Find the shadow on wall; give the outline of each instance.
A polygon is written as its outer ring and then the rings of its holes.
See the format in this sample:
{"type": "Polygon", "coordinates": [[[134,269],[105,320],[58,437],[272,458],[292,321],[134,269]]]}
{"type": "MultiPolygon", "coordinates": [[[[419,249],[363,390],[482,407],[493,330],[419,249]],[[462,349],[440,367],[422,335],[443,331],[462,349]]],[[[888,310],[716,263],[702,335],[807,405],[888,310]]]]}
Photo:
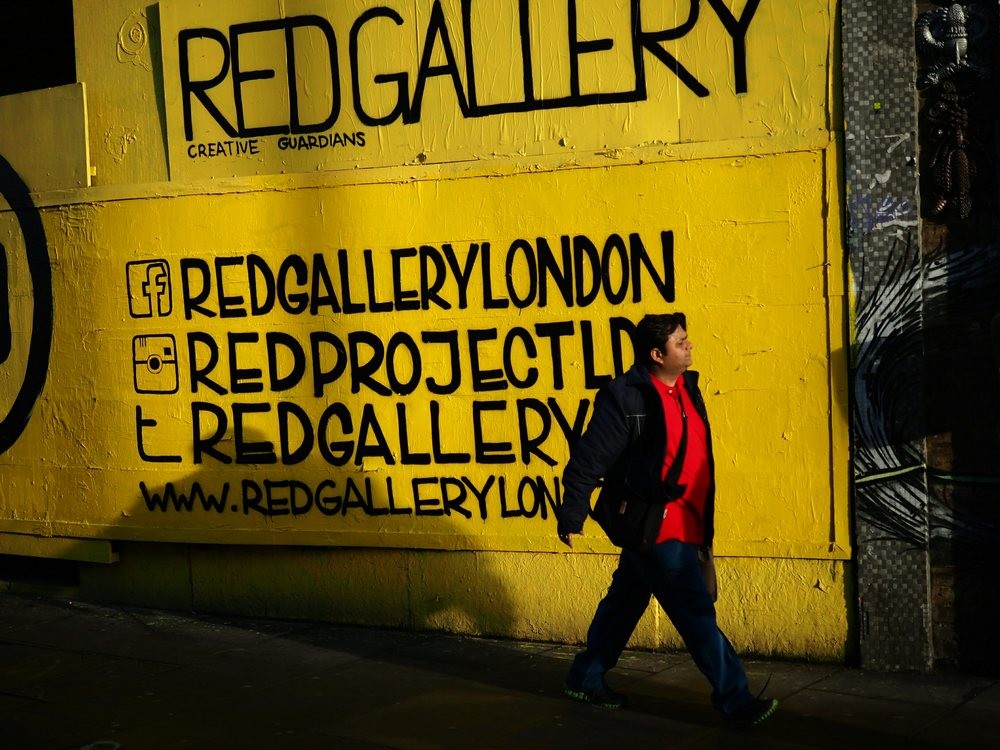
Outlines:
{"type": "MultiPolygon", "coordinates": [[[[236,466],[206,457],[204,469],[166,483],[155,479],[142,482],[138,501],[123,515],[127,518],[161,517],[173,537],[209,532],[215,538],[231,527],[236,540],[246,528],[270,531],[273,544],[121,544],[120,573],[91,568],[90,575],[108,578],[101,586],[115,599],[159,607],[155,587],[144,600],[141,589],[153,581],[174,592],[173,599],[187,598],[195,611],[488,635],[510,635],[530,613],[519,613],[509,590],[512,563],[503,554],[475,548],[475,524],[484,523],[442,506],[419,516],[397,496],[390,497],[378,472],[359,473],[331,465],[315,454],[291,467],[265,459],[274,450],[272,436],[246,429],[238,438],[230,430],[212,446],[218,457],[240,457],[241,474],[236,466]],[[384,534],[385,547],[337,547],[297,544],[295,532],[308,524],[308,530],[345,528],[384,534]],[[462,547],[446,550],[414,547],[411,538],[394,545],[393,535],[428,534],[423,525],[433,525],[433,538],[446,546],[453,535],[463,535],[462,547]],[[119,584],[109,577],[121,574],[119,584]]],[[[169,474],[169,464],[161,464],[149,474],[169,474]]],[[[118,538],[136,535],[112,529],[108,535],[118,538]]]]}
{"type": "Polygon", "coordinates": [[[996,55],[997,3],[972,2],[923,12],[917,18],[917,55],[924,74],[918,81],[919,162],[925,283],[924,338],[926,361],[927,464],[931,515],[931,553],[935,658],[964,671],[1000,674],[1000,663],[990,625],[1000,616],[1000,588],[995,585],[995,572],[1000,564],[1000,441],[1000,361],[997,331],[1000,315],[1000,258],[996,156],[998,151],[996,81],[1000,71],[996,55]],[[952,55],[956,29],[963,41],[958,58],[952,55]]]}
{"type": "Polygon", "coordinates": [[[932,515],[931,558],[935,600],[937,657],[968,672],[1000,674],[1000,657],[995,650],[992,624],[1000,618],[1000,588],[996,584],[996,572],[1000,567],[1000,403],[1000,246],[985,243],[935,258],[929,265],[925,314],[925,337],[927,372],[928,453],[930,496],[938,512],[932,515]]]}

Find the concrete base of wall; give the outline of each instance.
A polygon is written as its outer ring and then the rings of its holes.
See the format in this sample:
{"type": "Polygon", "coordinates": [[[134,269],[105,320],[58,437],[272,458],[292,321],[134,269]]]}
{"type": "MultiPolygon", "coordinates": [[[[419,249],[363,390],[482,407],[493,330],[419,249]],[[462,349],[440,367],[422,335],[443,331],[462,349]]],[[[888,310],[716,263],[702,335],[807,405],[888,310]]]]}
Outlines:
{"type": "MultiPolygon", "coordinates": [[[[120,559],[115,565],[81,564],[78,597],[90,601],[279,619],[303,619],[356,625],[450,632],[577,644],[584,638],[595,607],[604,594],[617,560],[615,555],[406,550],[217,546],[134,543],[116,544],[120,559]]],[[[827,560],[722,558],[717,561],[720,587],[719,624],[742,654],[845,663],[853,659],[853,576],[848,562],[827,560]]],[[[662,649],[683,648],[678,635],[660,609],[651,605],[629,644],[635,648],[662,649]]]]}

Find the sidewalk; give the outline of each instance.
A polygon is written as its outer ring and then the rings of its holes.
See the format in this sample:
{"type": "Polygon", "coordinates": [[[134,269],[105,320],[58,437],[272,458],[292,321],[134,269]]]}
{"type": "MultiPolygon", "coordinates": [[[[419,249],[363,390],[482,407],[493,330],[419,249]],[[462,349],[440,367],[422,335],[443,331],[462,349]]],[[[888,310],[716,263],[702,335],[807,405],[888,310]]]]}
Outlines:
{"type": "Polygon", "coordinates": [[[136,608],[110,607],[0,593],[0,746],[6,750],[151,750],[187,748],[221,750],[311,750],[568,748],[610,750],[638,748],[1000,748],[1000,680],[962,676],[881,675],[837,666],[747,660],[752,689],[758,689],[770,675],[767,693],[782,701],[777,715],[754,731],[739,731],[722,726],[708,705],[708,686],[685,654],[627,651],[611,682],[632,700],[627,710],[607,711],[571,702],[560,691],[574,647],[337,626],[315,623],[228,618],[136,608]]]}

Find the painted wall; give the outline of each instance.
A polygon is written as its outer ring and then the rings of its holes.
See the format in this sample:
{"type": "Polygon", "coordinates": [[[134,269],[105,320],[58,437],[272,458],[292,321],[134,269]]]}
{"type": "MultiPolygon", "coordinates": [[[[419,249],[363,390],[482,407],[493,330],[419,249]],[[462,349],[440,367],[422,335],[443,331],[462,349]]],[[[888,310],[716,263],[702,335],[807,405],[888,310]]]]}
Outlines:
{"type": "MultiPolygon", "coordinates": [[[[615,558],[595,525],[575,552],[562,554],[552,532],[567,447],[586,425],[595,389],[631,363],[630,323],[648,311],[685,310],[716,436],[719,494],[717,547],[726,594],[719,613],[737,645],[758,652],[842,659],[850,625],[846,371],[837,133],[833,131],[832,4],[584,2],[241,3],[237,9],[177,1],[137,9],[125,3],[78,2],[75,9],[79,85],[1,98],[4,199],[13,207],[0,213],[11,334],[0,382],[4,406],[0,545],[53,538],[115,543],[112,565],[84,565],[83,586],[98,597],[224,610],[567,640],[580,639],[615,558]],[[44,159],[60,141],[30,126],[57,120],[83,144],[53,167],[44,159]]],[[[635,639],[641,645],[677,644],[675,633],[652,608],[635,639]]]]}

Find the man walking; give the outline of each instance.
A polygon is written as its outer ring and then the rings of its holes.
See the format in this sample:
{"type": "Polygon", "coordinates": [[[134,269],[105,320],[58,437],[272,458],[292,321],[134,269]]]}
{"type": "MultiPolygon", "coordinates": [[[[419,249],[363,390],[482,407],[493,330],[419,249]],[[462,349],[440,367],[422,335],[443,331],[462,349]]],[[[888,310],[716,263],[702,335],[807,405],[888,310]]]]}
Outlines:
{"type": "Polygon", "coordinates": [[[604,674],[614,667],[653,595],[677,629],[694,661],[712,685],[712,704],[726,719],[744,726],[755,726],[776,712],[778,700],[755,698],[749,691],[743,664],[717,624],[714,601],[702,575],[699,556],[712,554],[715,485],[711,435],[705,404],[698,386],[698,372],[690,371],[692,344],[688,338],[684,313],[646,315],[637,326],[635,339],[636,365],[599,390],[587,430],[573,449],[563,475],[563,502],[558,515],[559,539],[572,548],[574,535],[581,534],[595,487],[604,479],[593,514],[622,552],[607,594],[599,604],[588,632],[586,649],[577,655],[568,674],[565,691],[571,698],[607,708],[622,708],[625,697],[608,687],[604,674]]]}

